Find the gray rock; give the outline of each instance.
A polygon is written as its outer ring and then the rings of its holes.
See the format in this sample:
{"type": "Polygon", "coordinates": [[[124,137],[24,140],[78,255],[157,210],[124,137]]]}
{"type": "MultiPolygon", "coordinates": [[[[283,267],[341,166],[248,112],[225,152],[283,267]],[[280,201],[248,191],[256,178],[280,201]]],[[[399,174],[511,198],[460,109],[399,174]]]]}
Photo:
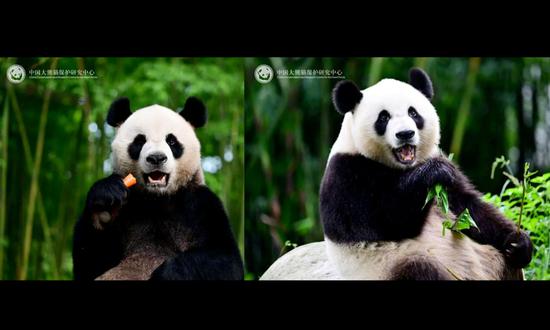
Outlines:
{"type": "Polygon", "coordinates": [[[341,279],[334,268],[328,260],[325,246],[325,242],[316,242],[300,246],[288,252],[274,262],[265,273],[261,276],[260,280],[339,280],[341,279]]]}

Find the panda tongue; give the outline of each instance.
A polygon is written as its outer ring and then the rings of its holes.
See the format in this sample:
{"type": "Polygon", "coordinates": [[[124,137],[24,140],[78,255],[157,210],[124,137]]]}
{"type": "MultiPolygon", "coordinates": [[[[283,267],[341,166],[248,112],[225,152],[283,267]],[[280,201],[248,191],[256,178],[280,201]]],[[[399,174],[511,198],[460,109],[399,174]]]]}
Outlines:
{"type": "Polygon", "coordinates": [[[159,183],[164,184],[165,182],[166,175],[164,173],[160,172],[156,171],[158,172],[154,172],[150,173],[148,178],[150,183],[159,183]]]}
{"type": "Polygon", "coordinates": [[[410,161],[414,159],[414,151],[413,147],[409,145],[404,145],[400,150],[400,154],[401,158],[405,161],[410,161]]]}

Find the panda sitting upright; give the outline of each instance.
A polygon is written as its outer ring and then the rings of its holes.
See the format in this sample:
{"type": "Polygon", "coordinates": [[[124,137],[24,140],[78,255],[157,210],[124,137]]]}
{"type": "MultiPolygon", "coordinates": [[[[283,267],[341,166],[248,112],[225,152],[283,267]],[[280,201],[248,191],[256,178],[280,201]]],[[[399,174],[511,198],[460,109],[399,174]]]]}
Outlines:
{"type": "Polygon", "coordinates": [[[391,79],[385,79],[362,91],[351,81],[338,82],[333,91],[333,102],[338,112],[345,115],[339,135],[331,150],[320,188],[320,212],[326,242],[309,244],[289,252],[274,263],[261,279],[416,279],[420,280],[485,279],[522,279],[521,269],[531,261],[532,245],[529,236],[504,217],[497,209],[481,200],[481,195],[455,165],[445,158],[439,148],[440,133],[439,118],[430,100],[433,96],[433,85],[426,73],[419,69],[411,69],[409,84],[391,79]],[[436,184],[442,184],[448,192],[450,210],[454,216],[468,209],[477,226],[463,231],[465,237],[453,232],[442,235],[442,223],[445,218],[433,203],[424,207],[428,190],[436,184]]]}
{"type": "Polygon", "coordinates": [[[114,170],[112,175],[96,182],[89,191],[83,213],[75,227],[73,249],[74,277],[78,280],[99,280],[194,279],[222,279],[239,280],[243,278],[243,264],[223,206],[220,200],[205,184],[201,167],[200,144],[194,130],[206,123],[206,108],[200,100],[191,96],[186,102],[182,111],[178,113],[162,106],[154,105],[131,112],[129,100],[125,97],[114,101],[109,109],[107,123],[117,128],[115,139],[112,143],[114,170]],[[122,178],[130,173],[136,177],[138,183],[130,188],[125,187],[122,178]]]}

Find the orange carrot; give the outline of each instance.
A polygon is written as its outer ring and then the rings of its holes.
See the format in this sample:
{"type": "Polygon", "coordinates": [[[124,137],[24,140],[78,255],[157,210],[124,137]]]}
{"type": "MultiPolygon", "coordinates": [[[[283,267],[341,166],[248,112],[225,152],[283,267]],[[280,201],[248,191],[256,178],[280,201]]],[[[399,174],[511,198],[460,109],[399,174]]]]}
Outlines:
{"type": "Polygon", "coordinates": [[[137,181],[135,177],[130,173],[123,179],[123,181],[126,187],[129,188],[137,183],[137,181]]]}

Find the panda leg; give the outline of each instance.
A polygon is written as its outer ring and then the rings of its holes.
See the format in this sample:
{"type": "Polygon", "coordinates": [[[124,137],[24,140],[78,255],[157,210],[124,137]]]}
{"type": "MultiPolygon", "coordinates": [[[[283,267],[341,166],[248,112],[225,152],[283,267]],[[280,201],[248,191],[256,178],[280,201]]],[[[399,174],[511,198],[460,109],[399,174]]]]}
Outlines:
{"type": "Polygon", "coordinates": [[[406,259],[396,265],[390,272],[390,280],[450,280],[454,279],[449,272],[443,269],[440,265],[435,262],[423,257],[415,257],[406,259]]]}
{"type": "Polygon", "coordinates": [[[199,248],[197,249],[181,252],[175,257],[167,260],[154,271],[151,276],[150,280],[243,280],[244,276],[243,265],[238,250],[232,251],[229,253],[220,249],[215,249],[199,248]]]}

